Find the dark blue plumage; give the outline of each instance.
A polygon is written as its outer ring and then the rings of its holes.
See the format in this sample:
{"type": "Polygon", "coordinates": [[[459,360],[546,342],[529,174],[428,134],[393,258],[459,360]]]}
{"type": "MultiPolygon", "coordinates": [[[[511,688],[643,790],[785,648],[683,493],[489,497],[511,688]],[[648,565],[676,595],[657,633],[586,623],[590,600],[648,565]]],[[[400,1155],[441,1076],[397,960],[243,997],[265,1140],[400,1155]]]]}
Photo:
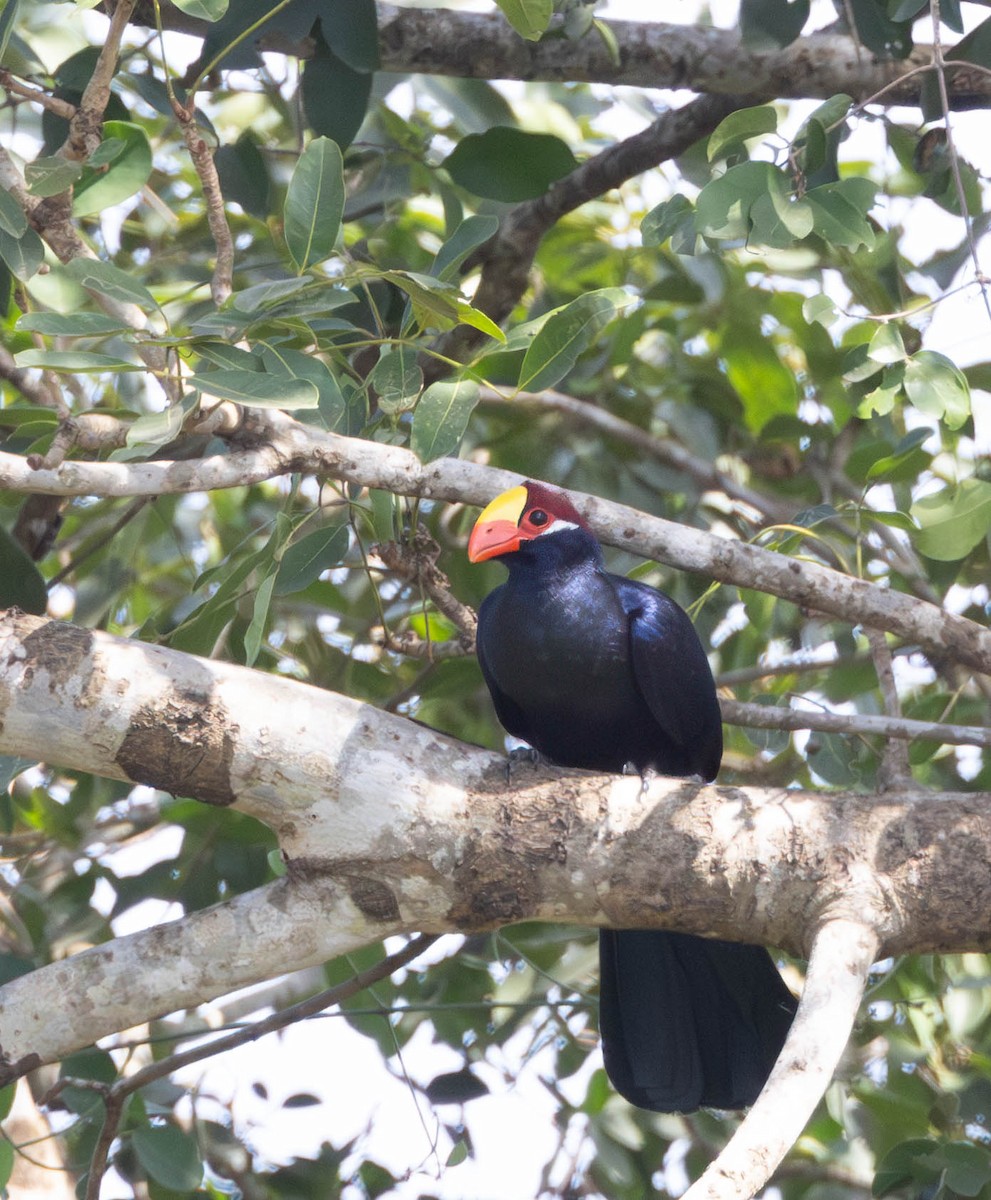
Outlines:
{"type": "MultiPolygon", "coordinates": [[[[708,662],[689,618],[670,598],[648,586],[605,571],[599,544],[565,495],[530,482],[499,497],[480,517],[468,548],[473,561],[498,557],[509,570],[509,580],[486,598],[479,612],[478,657],[502,725],[558,765],[619,772],[632,765],[639,771],[713,779],[722,753],[720,711],[708,662]]],[[[618,1090],[636,1105],[658,1111],[691,1111],[699,1107],[738,1108],[752,1103],[771,1070],[796,1006],[765,949],[666,932],[603,930],[600,939],[600,1029],[607,1072],[618,1090]]]]}

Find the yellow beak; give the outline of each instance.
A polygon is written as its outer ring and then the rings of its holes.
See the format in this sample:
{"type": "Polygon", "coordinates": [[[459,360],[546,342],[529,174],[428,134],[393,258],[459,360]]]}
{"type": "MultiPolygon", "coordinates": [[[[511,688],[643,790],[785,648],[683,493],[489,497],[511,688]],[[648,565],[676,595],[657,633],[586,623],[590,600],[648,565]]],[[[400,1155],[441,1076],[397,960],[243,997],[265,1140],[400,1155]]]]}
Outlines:
{"type": "Polygon", "coordinates": [[[519,522],[527,505],[528,495],[526,487],[521,485],[503,493],[491,502],[481,513],[472,531],[468,546],[468,557],[473,564],[520,549],[519,522]]]}

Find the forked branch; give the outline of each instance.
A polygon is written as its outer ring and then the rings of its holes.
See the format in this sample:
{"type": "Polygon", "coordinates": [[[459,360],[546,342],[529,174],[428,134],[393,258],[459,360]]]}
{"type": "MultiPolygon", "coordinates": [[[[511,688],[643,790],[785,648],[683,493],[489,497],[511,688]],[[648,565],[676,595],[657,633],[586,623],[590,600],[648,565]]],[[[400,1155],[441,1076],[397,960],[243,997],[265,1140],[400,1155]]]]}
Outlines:
{"type": "Polygon", "coordinates": [[[829,919],[821,926],[813,941],[806,981],[795,1020],[767,1084],[730,1142],[686,1193],[683,1200],[748,1200],[767,1184],[777,1166],[797,1140],[827,1088],[846,1045],[865,990],[868,971],[879,953],[879,940],[872,926],[848,919],[829,919]]]}

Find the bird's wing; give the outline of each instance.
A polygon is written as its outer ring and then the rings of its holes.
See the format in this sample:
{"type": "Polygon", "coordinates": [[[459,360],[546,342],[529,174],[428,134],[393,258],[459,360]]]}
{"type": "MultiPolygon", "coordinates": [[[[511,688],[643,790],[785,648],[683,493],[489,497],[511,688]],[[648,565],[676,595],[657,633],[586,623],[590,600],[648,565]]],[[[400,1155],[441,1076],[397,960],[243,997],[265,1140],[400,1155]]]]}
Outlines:
{"type": "Polygon", "coordinates": [[[529,743],[529,723],[522,709],[506,695],[499,685],[486,656],[486,644],[494,602],[494,598],[501,589],[497,589],[486,597],[479,609],[476,642],[476,655],[500,723],[513,736],[529,743]]]}
{"type": "Polygon", "coordinates": [[[609,575],[629,622],[631,659],[636,682],[654,718],[664,735],[680,749],[687,767],[685,774],[695,773],[705,779],[713,779],[718,771],[722,752],[721,716],[710,669],[702,646],[687,614],[671,599],[648,585],[619,576],[609,575]]]}

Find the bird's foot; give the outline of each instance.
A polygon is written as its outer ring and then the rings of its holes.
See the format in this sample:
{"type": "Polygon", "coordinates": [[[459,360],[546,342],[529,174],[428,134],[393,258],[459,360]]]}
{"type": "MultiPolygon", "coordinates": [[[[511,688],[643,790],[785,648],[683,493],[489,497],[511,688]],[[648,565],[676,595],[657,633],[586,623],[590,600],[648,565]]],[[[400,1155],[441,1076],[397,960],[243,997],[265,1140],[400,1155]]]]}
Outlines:
{"type": "Polygon", "coordinates": [[[653,779],[657,777],[657,772],[649,767],[641,769],[632,762],[626,762],[623,767],[622,775],[639,775],[641,782],[641,794],[643,794],[648,790],[653,779]]]}
{"type": "Polygon", "coordinates": [[[541,754],[536,749],[526,746],[519,746],[510,750],[507,757],[506,768],[506,781],[509,785],[512,781],[512,775],[514,767],[524,766],[535,767],[539,766],[543,760],[541,754]]]}

